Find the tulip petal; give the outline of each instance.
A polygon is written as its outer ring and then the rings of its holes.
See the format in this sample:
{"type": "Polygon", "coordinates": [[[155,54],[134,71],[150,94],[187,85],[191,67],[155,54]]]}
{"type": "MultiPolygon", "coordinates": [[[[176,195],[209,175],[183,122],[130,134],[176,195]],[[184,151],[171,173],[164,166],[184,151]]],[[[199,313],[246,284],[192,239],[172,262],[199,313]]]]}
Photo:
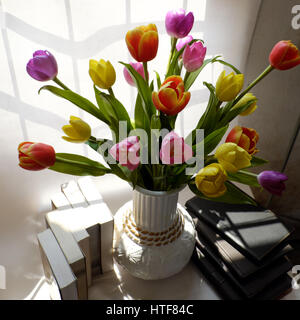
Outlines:
{"type": "Polygon", "coordinates": [[[154,59],[157,53],[158,47],[158,33],[154,31],[149,31],[144,33],[140,40],[138,48],[138,56],[140,60],[145,62],[154,59]]]}
{"type": "MultiPolygon", "coordinates": [[[[72,125],[64,125],[62,128],[62,129],[66,135],[70,137],[72,140],[75,139],[81,139],[81,135],[76,131],[72,125]]],[[[73,123],[75,122],[73,121],[72,121],[73,123]]]]}
{"type": "Polygon", "coordinates": [[[176,91],[170,88],[167,88],[159,90],[158,95],[160,102],[170,110],[170,111],[177,106],[178,101],[177,100],[177,96],[176,91]]]}
{"type": "Polygon", "coordinates": [[[136,28],[135,29],[128,31],[125,38],[128,49],[133,58],[139,62],[141,62],[142,61],[139,56],[138,54],[139,50],[139,44],[141,39],[143,35],[143,33],[140,29],[136,28]]]}
{"type": "Polygon", "coordinates": [[[158,93],[156,92],[152,92],[152,100],[155,106],[158,110],[163,112],[167,114],[168,114],[169,110],[169,109],[164,106],[160,101],[158,97],[158,93]]]}

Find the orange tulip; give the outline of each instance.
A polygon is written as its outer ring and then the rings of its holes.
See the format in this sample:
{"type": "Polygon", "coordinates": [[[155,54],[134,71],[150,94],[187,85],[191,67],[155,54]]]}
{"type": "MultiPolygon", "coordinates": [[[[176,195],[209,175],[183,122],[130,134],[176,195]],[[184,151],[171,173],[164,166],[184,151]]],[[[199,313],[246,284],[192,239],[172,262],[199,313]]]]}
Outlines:
{"type": "Polygon", "coordinates": [[[152,99],[154,104],[157,109],[168,115],[175,115],[185,108],[190,99],[190,92],[184,92],[184,83],[181,77],[173,75],[167,78],[162,84],[158,92],[152,92],[152,99]]]}
{"type": "Polygon", "coordinates": [[[19,166],[27,170],[35,171],[45,169],[53,166],[56,160],[55,149],[51,146],[43,143],[23,142],[18,146],[19,156],[19,162],[20,160],[19,166]]]}
{"type": "Polygon", "coordinates": [[[158,34],[157,29],[155,24],[150,24],[147,26],[140,26],[134,29],[127,32],[126,37],[126,42],[128,49],[135,60],[139,62],[146,62],[154,59],[157,53],[158,47],[158,34]]]}
{"type": "Polygon", "coordinates": [[[226,139],[226,143],[231,142],[236,144],[245,150],[251,155],[253,155],[259,151],[256,147],[256,145],[259,139],[259,136],[257,132],[253,129],[244,127],[236,126],[230,131],[226,139]]]}
{"type": "Polygon", "coordinates": [[[272,67],[273,67],[280,70],[287,70],[292,68],[300,64],[300,52],[296,46],[290,41],[279,41],[274,47],[271,52],[269,57],[269,61],[272,67]]]}

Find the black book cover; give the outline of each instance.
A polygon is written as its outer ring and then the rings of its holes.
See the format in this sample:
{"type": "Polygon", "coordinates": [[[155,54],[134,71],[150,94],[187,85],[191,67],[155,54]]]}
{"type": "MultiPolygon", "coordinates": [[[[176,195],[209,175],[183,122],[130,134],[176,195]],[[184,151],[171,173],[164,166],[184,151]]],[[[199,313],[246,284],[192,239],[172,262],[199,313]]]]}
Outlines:
{"type": "MultiPolygon", "coordinates": [[[[292,264],[284,257],[279,258],[270,268],[260,270],[254,275],[250,277],[242,279],[236,276],[228,267],[221,258],[217,251],[201,236],[201,232],[198,232],[196,239],[196,246],[202,250],[206,255],[212,261],[220,268],[220,271],[224,273],[243,293],[247,298],[252,298],[259,293],[276,279],[282,275],[286,273],[292,268],[292,264]]],[[[198,221],[197,228],[198,230],[200,224],[205,224],[198,221]]]]}
{"type": "Polygon", "coordinates": [[[195,197],[186,202],[186,208],[195,213],[196,216],[206,222],[215,229],[218,233],[238,250],[245,255],[257,263],[269,258],[273,254],[281,249],[285,245],[288,238],[292,232],[293,228],[285,224],[272,212],[263,208],[250,205],[240,205],[215,202],[195,197]]]}
{"type": "Polygon", "coordinates": [[[278,273],[278,276],[281,271],[281,264],[287,260],[282,257],[294,249],[288,244],[274,255],[265,263],[255,264],[229,243],[225,240],[217,233],[210,227],[205,223],[200,220],[191,212],[191,216],[192,216],[198,233],[198,237],[202,239],[225,263],[239,278],[247,278],[257,276],[263,272],[278,273]]]}
{"type": "MultiPolygon", "coordinates": [[[[240,289],[238,286],[222,273],[220,269],[205,255],[208,255],[196,246],[192,256],[192,259],[199,268],[203,274],[214,287],[224,300],[242,300],[249,299],[240,289]]],[[[286,273],[278,278],[269,285],[261,292],[252,298],[254,300],[272,300],[279,299],[289,291],[291,290],[291,279],[286,273]]]]}

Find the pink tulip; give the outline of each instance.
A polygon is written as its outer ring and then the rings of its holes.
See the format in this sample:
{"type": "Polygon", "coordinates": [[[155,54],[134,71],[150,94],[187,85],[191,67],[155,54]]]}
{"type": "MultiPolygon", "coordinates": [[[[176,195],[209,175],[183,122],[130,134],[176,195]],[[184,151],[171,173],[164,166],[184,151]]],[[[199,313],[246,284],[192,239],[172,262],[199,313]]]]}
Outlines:
{"type": "Polygon", "coordinates": [[[203,46],[203,45],[201,41],[197,42],[194,42],[194,43],[190,45],[186,45],[182,58],[183,60],[183,64],[185,68],[188,72],[192,72],[200,68],[202,65],[206,54],[207,48],[203,46]]]}
{"type": "Polygon", "coordinates": [[[177,51],[179,51],[185,46],[190,43],[193,39],[194,38],[190,35],[187,36],[178,40],[176,46],[177,51]]]}
{"type": "MultiPolygon", "coordinates": [[[[136,86],[136,85],[132,77],[128,71],[127,68],[124,67],[123,71],[124,77],[128,84],[132,86],[136,86]]],[[[130,63],[131,66],[145,79],[143,64],[141,63],[130,63]]]]}
{"type": "Polygon", "coordinates": [[[163,164],[181,164],[186,161],[190,159],[193,155],[193,153],[192,148],[188,145],[184,143],[184,139],[183,138],[178,136],[173,130],[172,132],[171,132],[165,136],[162,142],[160,153],[160,158],[163,164]]]}
{"type": "Polygon", "coordinates": [[[140,148],[140,144],[137,136],[131,136],[114,145],[109,151],[109,152],[121,165],[126,167],[131,171],[135,170],[139,165],[140,161],[139,152],[140,148]]]}
{"type": "Polygon", "coordinates": [[[194,22],[194,16],[192,12],[190,12],[186,14],[184,9],[180,9],[176,10],[172,10],[167,13],[165,20],[165,25],[167,33],[169,36],[177,38],[183,38],[187,36],[191,30],[193,26],[194,22]]]}

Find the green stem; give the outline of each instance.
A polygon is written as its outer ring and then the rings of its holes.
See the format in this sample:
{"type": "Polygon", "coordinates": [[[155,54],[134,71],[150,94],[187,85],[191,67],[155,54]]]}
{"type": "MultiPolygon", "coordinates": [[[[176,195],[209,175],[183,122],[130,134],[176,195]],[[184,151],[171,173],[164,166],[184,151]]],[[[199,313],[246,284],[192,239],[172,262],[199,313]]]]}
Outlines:
{"type": "Polygon", "coordinates": [[[108,91],[112,97],[115,97],[114,93],[112,88],[110,87],[108,90],[108,91]]]}
{"type": "Polygon", "coordinates": [[[149,84],[149,78],[148,71],[147,62],[143,62],[143,66],[145,78],[147,85],[149,84]]]}
{"type": "Polygon", "coordinates": [[[184,79],[184,84],[185,84],[189,76],[190,76],[190,72],[186,71],[184,79]]]}
{"type": "Polygon", "coordinates": [[[271,71],[275,69],[270,65],[252,82],[235,100],[232,106],[233,106],[247,93],[259,82],[271,72],[271,71]]]}
{"type": "Polygon", "coordinates": [[[218,100],[217,104],[216,105],[216,113],[218,111],[222,103],[222,101],[218,100]]]}
{"type": "Polygon", "coordinates": [[[171,62],[176,46],[177,40],[179,39],[172,37],[171,38],[171,50],[168,63],[167,68],[166,74],[168,74],[169,70],[169,69],[171,62]]]}
{"type": "Polygon", "coordinates": [[[63,83],[56,77],[52,80],[59,85],[61,87],[66,90],[71,90],[65,85],[63,84],[65,83],[63,83]]]}

